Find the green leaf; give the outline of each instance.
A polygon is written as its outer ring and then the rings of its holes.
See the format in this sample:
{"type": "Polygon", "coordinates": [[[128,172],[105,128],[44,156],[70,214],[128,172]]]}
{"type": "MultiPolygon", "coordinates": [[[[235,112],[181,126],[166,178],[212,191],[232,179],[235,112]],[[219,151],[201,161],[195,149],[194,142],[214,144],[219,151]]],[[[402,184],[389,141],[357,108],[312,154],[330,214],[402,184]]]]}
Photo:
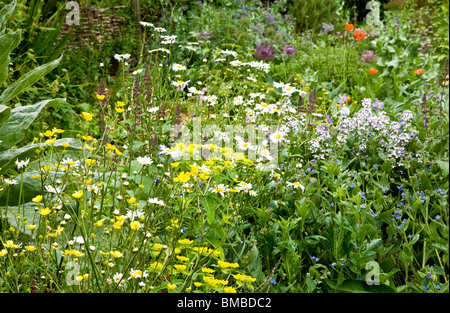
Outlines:
{"type": "Polygon", "coordinates": [[[392,168],[391,164],[387,161],[385,161],[382,166],[383,167],[381,167],[384,172],[386,173],[390,173],[390,172],[392,168]]]}
{"type": "Polygon", "coordinates": [[[246,264],[250,265],[251,264],[258,260],[257,259],[259,254],[259,252],[256,245],[254,245],[250,251],[246,258],[246,264]]]}
{"type": "Polygon", "coordinates": [[[213,222],[215,214],[215,203],[213,199],[209,197],[202,197],[204,196],[200,197],[201,201],[202,204],[206,211],[207,215],[207,221],[210,225],[213,222]]]}
{"type": "Polygon", "coordinates": [[[0,198],[0,206],[6,206],[6,203],[9,206],[18,206],[19,202],[20,194],[22,199],[20,203],[26,203],[31,202],[32,198],[37,195],[42,194],[42,187],[41,182],[33,178],[32,175],[39,175],[39,172],[36,171],[32,172],[23,174],[23,181],[21,184],[21,176],[19,175],[13,178],[17,181],[17,184],[9,187],[9,198],[7,203],[7,197],[5,191],[0,198]],[[21,185],[22,183],[22,194],[20,191],[21,185]]]}
{"type": "Polygon", "coordinates": [[[422,172],[420,175],[421,186],[422,190],[431,190],[432,188],[430,180],[428,179],[427,172],[423,171],[422,172]]]}
{"type": "Polygon", "coordinates": [[[42,77],[49,73],[52,70],[58,66],[62,58],[62,55],[60,58],[51,62],[45,64],[36,68],[19,78],[16,82],[11,85],[6,89],[4,91],[0,96],[0,104],[4,104],[19,94],[23,92],[30,86],[42,77]]]}
{"type": "Polygon", "coordinates": [[[0,11],[0,34],[3,34],[6,28],[5,25],[7,20],[10,18],[14,11],[16,6],[16,0],[15,0],[2,9],[0,11]]]}
{"type": "Polygon", "coordinates": [[[8,71],[10,62],[10,53],[13,49],[17,47],[21,40],[20,31],[15,32],[10,34],[6,34],[0,35],[0,87],[6,79],[8,75],[8,71]]]}
{"type": "MultiPolygon", "coordinates": [[[[447,177],[449,174],[449,163],[448,161],[438,160],[435,162],[438,163],[442,170],[444,177],[447,177]]],[[[1,124],[1,119],[0,122],[1,124]]]]}
{"type": "Polygon", "coordinates": [[[7,120],[8,120],[11,114],[11,110],[10,107],[2,105],[0,105],[0,126],[7,120]]]}
{"type": "Polygon", "coordinates": [[[436,243],[435,243],[430,244],[435,248],[436,248],[445,252],[448,254],[449,249],[448,246],[442,244],[436,243]]]}
{"type": "MultiPolygon", "coordinates": [[[[37,144],[33,144],[22,147],[11,151],[9,150],[4,151],[0,151],[0,167],[2,171],[15,164],[16,159],[22,160],[31,157],[36,149],[40,147],[44,147],[47,145],[44,143],[39,143],[37,144]]],[[[55,148],[59,148],[63,146],[62,143],[64,142],[69,144],[69,147],[65,149],[81,149],[80,144],[75,139],[71,138],[66,138],[62,139],[57,139],[53,145],[55,148]]]]}
{"type": "Polygon", "coordinates": [[[3,141],[1,146],[1,150],[9,149],[24,138],[24,132],[31,124],[35,120],[37,116],[45,106],[50,105],[61,104],[65,103],[65,99],[52,99],[42,101],[33,105],[19,107],[12,110],[10,117],[0,128],[0,136],[3,141]]]}
{"type": "Polygon", "coordinates": [[[335,292],[350,293],[395,293],[395,290],[388,286],[383,284],[377,285],[369,285],[364,281],[360,280],[348,279],[343,281],[342,284],[338,284],[336,279],[333,280],[327,279],[325,281],[330,288],[335,292]]]}

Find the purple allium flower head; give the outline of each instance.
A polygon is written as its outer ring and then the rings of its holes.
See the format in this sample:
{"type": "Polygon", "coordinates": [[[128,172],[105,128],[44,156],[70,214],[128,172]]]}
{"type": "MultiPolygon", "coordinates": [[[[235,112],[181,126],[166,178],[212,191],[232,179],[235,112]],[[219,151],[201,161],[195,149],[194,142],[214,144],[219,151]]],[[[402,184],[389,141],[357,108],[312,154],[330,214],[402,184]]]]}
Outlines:
{"type": "Polygon", "coordinates": [[[273,61],[275,58],[276,52],[276,48],[269,43],[267,42],[263,42],[256,46],[255,51],[255,55],[258,59],[266,61],[273,61]]]}
{"type": "Polygon", "coordinates": [[[296,53],[297,52],[295,47],[291,45],[285,45],[282,50],[283,55],[284,54],[291,55],[295,55],[296,53]]]}

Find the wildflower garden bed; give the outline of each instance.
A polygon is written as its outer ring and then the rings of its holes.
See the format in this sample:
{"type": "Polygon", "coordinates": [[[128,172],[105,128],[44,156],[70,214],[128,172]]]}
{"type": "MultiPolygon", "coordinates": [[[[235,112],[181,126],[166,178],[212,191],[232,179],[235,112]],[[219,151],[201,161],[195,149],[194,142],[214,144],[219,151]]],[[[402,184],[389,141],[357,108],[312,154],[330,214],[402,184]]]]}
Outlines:
{"type": "MultiPolygon", "coordinates": [[[[61,53],[45,60],[38,48],[21,55],[14,52],[33,39],[22,37],[19,26],[26,22],[24,5],[0,2],[0,291],[8,293],[214,293],[333,293],[337,292],[448,293],[449,265],[448,139],[449,123],[448,1],[405,1],[384,6],[372,0],[372,13],[362,19],[342,3],[313,24],[296,23],[305,8],[288,1],[183,1],[184,5],[162,6],[157,14],[144,5],[141,23],[129,18],[128,38],[102,40],[101,49],[86,41],[81,51],[72,45],[61,45],[61,53]]],[[[77,14],[61,6],[59,15],[77,14]]]]}

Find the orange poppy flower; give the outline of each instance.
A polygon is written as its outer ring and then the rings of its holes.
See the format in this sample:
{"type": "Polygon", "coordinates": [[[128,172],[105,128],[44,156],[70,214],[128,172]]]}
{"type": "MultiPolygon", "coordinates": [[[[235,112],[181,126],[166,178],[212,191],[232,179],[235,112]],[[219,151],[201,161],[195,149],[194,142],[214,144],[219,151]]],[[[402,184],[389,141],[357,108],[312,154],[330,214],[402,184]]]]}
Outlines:
{"type": "Polygon", "coordinates": [[[349,31],[353,30],[354,26],[353,24],[347,24],[345,27],[346,30],[349,31]]]}
{"type": "Polygon", "coordinates": [[[354,35],[357,41],[361,41],[365,39],[366,35],[367,34],[363,31],[358,29],[356,31],[355,29],[354,35]]]}
{"type": "Polygon", "coordinates": [[[415,74],[420,75],[423,73],[424,73],[424,69],[422,66],[422,68],[415,70],[414,71],[415,74]]]}
{"type": "Polygon", "coordinates": [[[378,72],[378,70],[376,69],[371,68],[373,69],[369,69],[369,73],[373,75],[377,74],[378,72]]]}

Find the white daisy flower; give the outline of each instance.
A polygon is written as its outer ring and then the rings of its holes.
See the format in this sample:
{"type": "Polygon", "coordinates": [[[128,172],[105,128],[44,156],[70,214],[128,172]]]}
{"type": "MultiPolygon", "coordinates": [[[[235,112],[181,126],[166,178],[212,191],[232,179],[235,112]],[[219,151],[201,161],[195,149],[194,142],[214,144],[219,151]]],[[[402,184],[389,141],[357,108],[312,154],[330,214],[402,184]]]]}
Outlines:
{"type": "Polygon", "coordinates": [[[173,71],[177,71],[186,70],[186,66],[180,65],[182,64],[176,64],[176,63],[172,65],[172,69],[173,71]]]}
{"type": "Polygon", "coordinates": [[[221,50],[221,52],[222,54],[231,55],[235,57],[237,57],[237,52],[228,50],[221,50]]]}
{"type": "Polygon", "coordinates": [[[17,167],[19,170],[23,168],[24,167],[28,166],[30,159],[19,161],[18,158],[15,162],[15,163],[17,166],[17,167]]]}
{"type": "Polygon", "coordinates": [[[137,162],[141,165],[151,165],[153,162],[149,156],[144,156],[146,157],[137,157],[137,162]]]}
{"type": "Polygon", "coordinates": [[[174,86],[183,88],[187,86],[187,85],[190,81],[191,80],[185,81],[187,82],[183,81],[179,80],[181,81],[172,81],[172,85],[174,85],[174,86]]]}
{"type": "Polygon", "coordinates": [[[305,187],[298,182],[290,183],[292,182],[286,182],[286,185],[290,187],[294,187],[296,189],[301,188],[303,192],[304,191],[305,187]]]}
{"type": "Polygon", "coordinates": [[[212,192],[220,194],[223,198],[224,197],[224,193],[228,191],[228,186],[223,185],[225,184],[220,184],[215,187],[216,188],[211,188],[211,190],[212,192]]]}

